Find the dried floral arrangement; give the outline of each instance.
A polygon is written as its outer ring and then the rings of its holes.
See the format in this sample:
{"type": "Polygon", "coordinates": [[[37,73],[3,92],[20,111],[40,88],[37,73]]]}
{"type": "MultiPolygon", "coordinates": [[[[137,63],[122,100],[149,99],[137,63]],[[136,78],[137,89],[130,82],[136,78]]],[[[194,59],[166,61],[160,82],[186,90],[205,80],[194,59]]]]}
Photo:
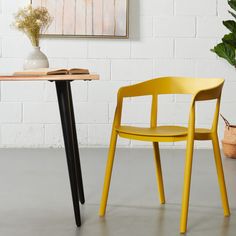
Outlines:
{"type": "Polygon", "coordinates": [[[31,42],[33,46],[38,47],[39,45],[40,34],[46,30],[50,25],[52,21],[52,17],[50,15],[48,11],[45,7],[41,7],[33,8],[31,4],[21,9],[16,13],[15,17],[15,21],[13,24],[14,27],[20,31],[21,31],[27,35],[31,42]]]}

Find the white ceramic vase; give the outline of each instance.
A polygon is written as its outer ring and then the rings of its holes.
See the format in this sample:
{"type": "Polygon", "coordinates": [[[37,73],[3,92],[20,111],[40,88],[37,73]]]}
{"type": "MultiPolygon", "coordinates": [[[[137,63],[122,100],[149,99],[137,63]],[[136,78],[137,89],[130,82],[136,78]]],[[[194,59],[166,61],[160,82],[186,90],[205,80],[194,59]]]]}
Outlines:
{"type": "Polygon", "coordinates": [[[41,68],[48,68],[49,66],[48,58],[47,57],[40,49],[40,47],[33,47],[33,49],[27,57],[24,62],[23,69],[24,67],[24,70],[36,69],[41,68]]]}

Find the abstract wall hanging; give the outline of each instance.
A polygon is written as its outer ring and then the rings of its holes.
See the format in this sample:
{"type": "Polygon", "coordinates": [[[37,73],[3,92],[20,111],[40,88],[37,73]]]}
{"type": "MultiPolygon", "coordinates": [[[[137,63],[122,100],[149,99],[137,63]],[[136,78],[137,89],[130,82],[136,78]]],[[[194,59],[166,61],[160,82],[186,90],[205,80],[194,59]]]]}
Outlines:
{"type": "Polygon", "coordinates": [[[45,33],[45,35],[69,36],[92,37],[119,37],[128,38],[128,0],[31,0],[33,7],[40,6],[46,7],[54,18],[52,23],[45,33]]]}

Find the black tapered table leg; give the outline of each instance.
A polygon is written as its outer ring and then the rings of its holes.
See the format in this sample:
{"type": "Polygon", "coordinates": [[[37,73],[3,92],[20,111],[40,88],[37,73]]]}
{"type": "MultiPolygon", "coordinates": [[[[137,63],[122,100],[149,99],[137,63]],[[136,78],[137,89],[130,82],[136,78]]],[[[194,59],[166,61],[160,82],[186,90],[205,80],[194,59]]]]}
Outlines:
{"type": "MultiPolygon", "coordinates": [[[[81,172],[79,154],[78,145],[75,126],[75,122],[73,108],[72,98],[71,94],[70,81],[55,81],[57,93],[59,109],[60,111],[61,121],[62,127],[66,153],[71,189],[73,204],[74,209],[75,219],[77,226],[81,225],[80,211],[79,204],[79,197],[83,191],[82,175],[81,172]]],[[[84,201],[84,197],[82,200],[84,201]]]]}
{"type": "Polygon", "coordinates": [[[70,102],[70,108],[73,129],[73,137],[75,147],[74,150],[74,157],[76,169],[77,181],[77,185],[79,192],[79,199],[81,203],[82,204],[86,203],[85,202],[84,192],[82,176],[82,172],[81,168],[79,151],[77,137],[75,121],[74,110],[73,106],[72,95],[71,90],[70,83],[68,83],[68,91],[69,97],[68,95],[70,102]]]}

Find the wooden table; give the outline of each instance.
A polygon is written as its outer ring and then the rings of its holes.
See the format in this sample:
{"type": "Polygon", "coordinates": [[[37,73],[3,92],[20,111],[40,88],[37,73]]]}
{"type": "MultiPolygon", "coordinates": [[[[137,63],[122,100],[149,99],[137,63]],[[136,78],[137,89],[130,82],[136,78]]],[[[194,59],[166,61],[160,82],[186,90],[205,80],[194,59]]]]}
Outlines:
{"type": "Polygon", "coordinates": [[[88,75],[61,75],[39,76],[14,76],[10,75],[0,76],[0,81],[46,81],[55,82],[55,85],[57,93],[57,99],[59,107],[62,128],[66,153],[68,168],[71,189],[73,204],[76,225],[79,226],[81,225],[80,209],[79,202],[84,205],[85,201],[84,192],[80,161],[79,152],[76,130],[74,112],[72,96],[70,83],[75,80],[83,80],[87,81],[94,80],[99,80],[99,76],[95,74],[88,75]]]}

